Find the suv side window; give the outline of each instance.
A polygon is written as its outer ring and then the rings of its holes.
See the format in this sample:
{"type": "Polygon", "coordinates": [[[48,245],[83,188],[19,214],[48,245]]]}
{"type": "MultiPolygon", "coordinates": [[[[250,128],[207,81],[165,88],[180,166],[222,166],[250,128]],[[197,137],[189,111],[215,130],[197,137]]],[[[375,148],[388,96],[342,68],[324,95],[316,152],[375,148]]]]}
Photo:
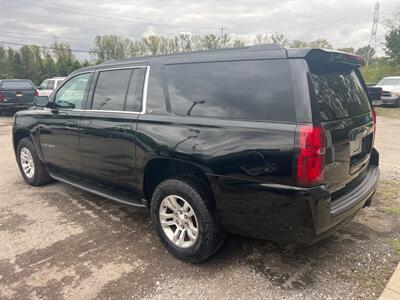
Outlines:
{"type": "Polygon", "coordinates": [[[166,76],[168,83],[169,100],[172,112],[178,115],[185,115],[239,119],[294,122],[296,119],[291,80],[289,65],[287,60],[258,60],[254,61],[244,61],[178,64],[166,66],[166,76]]]}
{"type": "Polygon", "coordinates": [[[54,103],[55,107],[63,108],[68,109],[80,109],[83,107],[83,103],[88,91],[89,86],[88,84],[90,79],[92,75],[91,73],[85,73],[76,76],[72,78],[61,87],[58,91],[55,97],[54,103]]]}
{"type": "Polygon", "coordinates": [[[141,112],[142,108],[142,101],[144,85],[145,78],[146,72],[146,68],[138,68],[133,70],[133,73],[131,79],[127,96],[126,105],[125,111],[129,111],[136,112],[141,112]]]}
{"type": "Polygon", "coordinates": [[[116,70],[100,71],[99,74],[94,92],[92,108],[94,110],[100,110],[123,111],[124,109],[126,96],[128,87],[131,77],[132,69],[118,69],[116,70]]]}

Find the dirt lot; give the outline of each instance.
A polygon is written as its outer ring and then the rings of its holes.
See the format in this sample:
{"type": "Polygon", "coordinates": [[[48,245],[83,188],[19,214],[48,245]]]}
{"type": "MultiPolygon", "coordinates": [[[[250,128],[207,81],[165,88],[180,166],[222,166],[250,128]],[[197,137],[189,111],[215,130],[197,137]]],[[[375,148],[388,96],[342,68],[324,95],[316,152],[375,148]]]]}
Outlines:
{"type": "Polygon", "coordinates": [[[208,262],[198,265],[185,264],[175,259],[164,250],[151,228],[149,219],[145,213],[122,206],[61,183],[56,183],[40,188],[31,187],[24,183],[17,168],[11,146],[11,118],[2,117],[0,124],[0,299],[88,299],[92,298],[105,299],[143,298],[150,299],[180,298],[285,299],[323,298],[336,299],[373,299],[379,296],[395,267],[400,255],[400,180],[400,147],[400,119],[378,117],[378,137],[376,143],[381,155],[382,179],[372,207],[365,209],[343,230],[313,246],[305,248],[292,245],[283,245],[236,236],[230,237],[221,251],[208,262]]]}

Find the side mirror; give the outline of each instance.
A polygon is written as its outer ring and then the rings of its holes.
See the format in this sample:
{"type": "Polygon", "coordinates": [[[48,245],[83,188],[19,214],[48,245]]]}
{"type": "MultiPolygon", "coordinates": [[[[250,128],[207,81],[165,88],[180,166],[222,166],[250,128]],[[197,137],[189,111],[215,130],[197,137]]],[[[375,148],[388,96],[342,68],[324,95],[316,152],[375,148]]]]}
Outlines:
{"type": "Polygon", "coordinates": [[[372,101],[381,100],[382,92],[382,88],[380,87],[367,87],[367,94],[370,101],[372,101]]]}
{"type": "Polygon", "coordinates": [[[49,100],[48,96],[36,96],[34,99],[34,106],[39,107],[45,107],[49,104],[49,100]]]}

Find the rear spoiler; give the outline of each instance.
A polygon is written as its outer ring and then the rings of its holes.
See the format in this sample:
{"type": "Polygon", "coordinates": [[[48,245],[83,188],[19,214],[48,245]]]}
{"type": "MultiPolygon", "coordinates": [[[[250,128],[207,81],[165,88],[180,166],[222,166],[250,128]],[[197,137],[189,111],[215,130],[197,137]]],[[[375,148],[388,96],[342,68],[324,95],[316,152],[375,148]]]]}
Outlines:
{"type": "Polygon", "coordinates": [[[361,56],[344,52],[334,50],[318,49],[287,49],[288,58],[301,58],[305,59],[310,62],[329,63],[342,63],[360,66],[365,64],[365,59],[361,56]]]}

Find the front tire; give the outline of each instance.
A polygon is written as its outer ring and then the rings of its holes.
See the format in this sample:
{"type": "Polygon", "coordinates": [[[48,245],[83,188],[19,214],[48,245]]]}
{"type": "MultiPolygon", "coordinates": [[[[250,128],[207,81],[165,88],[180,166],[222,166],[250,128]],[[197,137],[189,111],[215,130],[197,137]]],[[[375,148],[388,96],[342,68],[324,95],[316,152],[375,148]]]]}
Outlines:
{"type": "Polygon", "coordinates": [[[216,252],[220,247],[224,241],[225,235],[219,224],[215,213],[212,208],[211,193],[208,187],[199,180],[195,180],[186,178],[175,178],[166,180],[159,184],[153,194],[151,202],[151,215],[153,224],[163,244],[173,255],[182,260],[193,262],[199,262],[205,260],[216,252]]]}
{"type": "Polygon", "coordinates": [[[22,138],[18,144],[17,151],[17,160],[20,171],[25,181],[29,184],[33,186],[40,186],[49,183],[51,180],[46,167],[43,162],[39,158],[35,146],[30,138],[22,138]]]}

